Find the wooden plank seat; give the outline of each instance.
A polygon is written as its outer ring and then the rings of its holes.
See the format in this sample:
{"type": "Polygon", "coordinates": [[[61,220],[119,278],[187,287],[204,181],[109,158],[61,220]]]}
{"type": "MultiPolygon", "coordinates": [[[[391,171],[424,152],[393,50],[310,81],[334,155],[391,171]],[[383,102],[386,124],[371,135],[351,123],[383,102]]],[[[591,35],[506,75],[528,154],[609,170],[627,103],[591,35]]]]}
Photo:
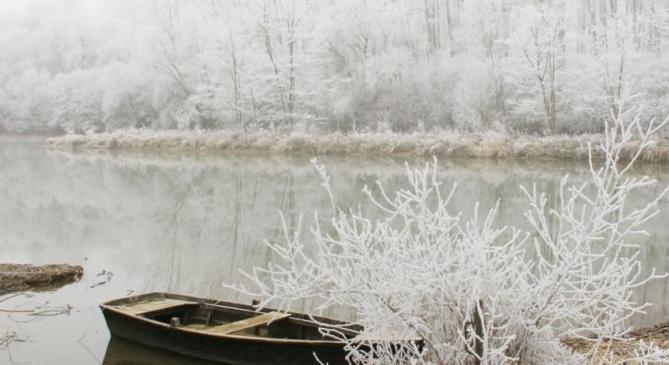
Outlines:
{"type": "Polygon", "coordinates": [[[193,302],[167,298],[156,298],[154,299],[121,305],[116,308],[128,314],[136,315],[140,315],[156,311],[179,307],[185,305],[196,305],[197,303],[193,302]]]}
{"type": "Polygon", "coordinates": [[[260,315],[229,323],[223,324],[221,325],[208,327],[200,330],[210,333],[221,334],[229,334],[269,324],[271,322],[284,319],[290,317],[291,314],[279,312],[269,312],[260,315]]]}

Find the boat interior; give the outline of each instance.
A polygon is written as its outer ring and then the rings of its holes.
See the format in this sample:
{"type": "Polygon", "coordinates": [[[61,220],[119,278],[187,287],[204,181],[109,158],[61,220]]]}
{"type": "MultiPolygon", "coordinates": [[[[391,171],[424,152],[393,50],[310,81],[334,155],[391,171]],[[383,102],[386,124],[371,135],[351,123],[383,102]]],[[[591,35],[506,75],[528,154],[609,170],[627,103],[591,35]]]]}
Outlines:
{"type": "MultiPolygon", "coordinates": [[[[104,304],[128,315],[137,316],[176,327],[214,335],[227,335],[283,339],[321,341],[331,341],[319,332],[318,325],[303,315],[268,310],[260,312],[254,310],[252,306],[239,305],[230,303],[204,300],[179,296],[173,297],[162,295],[137,296],[135,300],[116,301],[104,304]]],[[[334,325],[344,323],[325,319],[334,325]]],[[[356,332],[350,331],[350,335],[354,336],[356,332]]]]}

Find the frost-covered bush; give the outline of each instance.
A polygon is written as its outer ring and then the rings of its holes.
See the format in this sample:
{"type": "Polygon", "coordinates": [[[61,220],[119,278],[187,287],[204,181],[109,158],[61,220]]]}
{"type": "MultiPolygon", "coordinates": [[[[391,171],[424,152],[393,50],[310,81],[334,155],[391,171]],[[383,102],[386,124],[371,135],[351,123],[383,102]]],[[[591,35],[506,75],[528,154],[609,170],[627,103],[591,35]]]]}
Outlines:
{"type": "Polygon", "coordinates": [[[243,292],[264,297],[261,306],[272,304],[285,308],[293,301],[307,298],[320,303],[319,309],[341,306],[354,309],[357,323],[365,328],[354,340],[321,323],[323,333],[345,343],[354,362],[364,364],[399,364],[421,362],[440,364],[583,364],[594,355],[611,363],[621,364],[625,359],[639,361],[669,361],[668,353],[652,344],[632,343],[634,351],[622,355],[599,345],[603,339],[624,341],[631,316],[642,312],[648,304],[634,302],[632,290],[660,276],[644,276],[639,258],[640,246],[630,238],[641,233],[641,225],[658,214],[657,202],[664,194],[636,209],[627,198],[632,191],[646,188],[656,182],[648,177],[635,178],[627,174],[639,154],[622,164],[621,152],[632,140],[639,144],[639,153],[651,144],[650,137],[667,123],[643,123],[638,108],[628,108],[621,102],[618,116],[613,113],[606,123],[604,143],[595,147],[606,157],[601,165],[591,160],[591,176],[587,183],[574,186],[566,176],[561,182],[558,206],[551,208],[546,195],[532,187],[523,187],[528,200],[528,209],[524,215],[533,228],[533,232],[524,232],[512,226],[499,226],[496,222],[496,209],[482,211],[472,202],[473,218],[464,220],[460,212],[450,210],[449,200],[456,192],[456,186],[445,187],[437,177],[437,162],[418,169],[407,168],[407,188],[387,192],[382,185],[364,190],[383,218],[371,219],[359,209],[342,210],[337,205],[325,167],[316,164],[335,214],[327,220],[317,214],[308,239],[300,237],[300,227],[292,231],[284,224],[285,242],[266,242],[279,260],[246,274],[252,285],[239,287],[243,292]],[[398,353],[387,344],[369,350],[357,345],[366,338],[412,338],[416,336],[425,339],[425,353],[409,343],[398,353]],[[575,354],[560,342],[567,338],[585,339],[593,345],[587,354],[575,354]]]}

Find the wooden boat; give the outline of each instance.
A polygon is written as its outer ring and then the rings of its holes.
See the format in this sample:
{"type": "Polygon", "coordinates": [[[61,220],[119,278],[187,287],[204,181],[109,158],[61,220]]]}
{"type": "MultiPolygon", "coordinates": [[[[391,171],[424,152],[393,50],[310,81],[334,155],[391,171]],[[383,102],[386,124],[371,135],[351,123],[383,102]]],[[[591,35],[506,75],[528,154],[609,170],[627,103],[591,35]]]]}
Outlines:
{"type": "MultiPolygon", "coordinates": [[[[205,360],[234,365],[297,364],[316,364],[315,355],[323,362],[331,365],[348,364],[342,343],[323,337],[310,317],[303,314],[287,313],[269,309],[258,311],[252,306],[167,293],[152,293],[105,302],[100,306],[112,336],[123,338],[145,345],[205,360]]],[[[345,322],[314,316],[319,322],[339,326],[346,326],[345,322]]],[[[354,336],[359,327],[349,326],[345,333],[354,336]]]]}

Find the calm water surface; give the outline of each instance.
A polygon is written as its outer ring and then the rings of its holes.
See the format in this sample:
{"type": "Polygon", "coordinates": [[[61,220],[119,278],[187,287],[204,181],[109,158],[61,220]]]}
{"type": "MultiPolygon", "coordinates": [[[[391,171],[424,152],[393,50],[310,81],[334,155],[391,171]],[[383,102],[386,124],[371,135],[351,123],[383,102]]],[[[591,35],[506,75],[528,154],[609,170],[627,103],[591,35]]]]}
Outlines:
{"type": "MultiPolygon", "coordinates": [[[[222,283],[235,283],[243,280],[237,270],[265,264],[273,258],[262,244],[262,239],[280,239],[279,210],[283,211],[292,225],[302,213],[308,223],[313,211],[329,212],[329,203],[309,162],[309,157],[228,155],[212,157],[180,157],[140,155],[74,154],[46,151],[40,139],[0,137],[0,262],[47,264],[63,262],[82,265],[86,273],[81,281],[53,292],[1,301],[0,309],[24,308],[36,305],[73,305],[71,315],[33,318],[17,314],[0,314],[0,331],[13,330],[27,341],[11,345],[10,352],[0,352],[0,363],[61,364],[205,364],[200,362],[160,353],[110,338],[97,304],[110,299],[154,290],[177,292],[212,298],[245,301],[251,300],[223,288],[222,283]]],[[[539,189],[547,191],[554,201],[560,178],[566,173],[579,181],[588,176],[583,163],[536,163],[480,161],[440,161],[441,173],[445,181],[459,183],[452,208],[470,213],[476,200],[485,209],[500,200],[499,223],[526,226],[522,219],[525,200],[518,186],[536,183],[539,189]]],[[[404,161],[379,158],[329,158],[321,159],[328,167],[340,206],[356,206],[362,201],[363,210],[372,211],[364,201],[361,188],[378,180],[390,188],[404,186],[404,161]]],[[[669,272],[669,227],[666,215],[660,215],[647,225],[650,232],[642,256],[647,268],[654,267],[661,272],[669,272]]],[[[654,282],[637,293],[638,300],[654,302],[648,316],[634,319],[638,325],[666,319],[669,308],[669,282],[663,280],[654,282]]],[[[668,166],[643,165],[634,173],[655,176],[664,185],[669,184],[668,166]]],[[[660,186],[633,197],[639,201],[646,201],[661,190],[660,186]]],[[[296,309],[311,311],[311,302],[296,303],[296,309]]],[[[343,318],[351,314],[332,312],[322,314],[343,318]]],[[[661,202],[663,212],[669,212],[669,199],[661,202]]]]}

